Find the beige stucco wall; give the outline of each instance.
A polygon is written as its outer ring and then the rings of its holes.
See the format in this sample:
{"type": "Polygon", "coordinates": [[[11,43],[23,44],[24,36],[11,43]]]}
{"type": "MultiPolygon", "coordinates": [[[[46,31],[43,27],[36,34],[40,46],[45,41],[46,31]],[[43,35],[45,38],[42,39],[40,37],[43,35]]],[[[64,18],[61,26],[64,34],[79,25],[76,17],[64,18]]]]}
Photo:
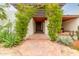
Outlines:
{"type": "Polygon", "coordinates": [[[45,34],[48,35],[48,28],[47,27],[49,22],[48,21],[47,19],[45,22],[45,34]]]}
{"type": "MultiPolygon", "coordinates": [[[[28,37],[30,35],[34,34],[34,25],[35,27],[33,19],[31,19],[28,25],[28,29],[26,37],[28,37]]],[[[48,27],[48,21],[46,19],[44,23],[43,24],[44,35],[45,33],[48,37],[48,30],[47,25],[48,27]]]]}
{"type": "Polygon", "coordinates": [[[79,26],[79,18],[75,18],[77,19],[73,19],[68,21],[63,22],[63,27],[65,31],[76,31],[78,26],[79,26]]]}
{"type": "Polygon", "coordinates": [[[34,23],[33,19],[31,19],[28,25],[28,30],[26,36],[27,37],[33,34],[34,32],[34,23]]]}

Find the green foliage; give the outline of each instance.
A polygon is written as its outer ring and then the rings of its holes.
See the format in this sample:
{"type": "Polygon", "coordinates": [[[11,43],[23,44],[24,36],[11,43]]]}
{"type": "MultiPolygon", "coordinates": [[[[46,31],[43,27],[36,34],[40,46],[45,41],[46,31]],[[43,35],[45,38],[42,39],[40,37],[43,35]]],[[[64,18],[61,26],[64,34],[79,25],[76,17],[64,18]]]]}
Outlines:
{"type": "Polygon", "coordinates": [[[58,32],[60,32],[61,29],[61,24],[62,24],[62,11],[58,4],[46,4],[41,6],[34,5],[34,6],[29,4],[19,4],[17,5],[17,8],[19,12],[16,14],[17,20],[16,20],[16,32],[18,34],[18,36],[20,36],[22,39],[27,34],[27,30],[29,29],[27,27],[28,27],[28,24],[34,13],[37,11],[37,8],[39,9],[39,8],[42,8],[45,9],[46,16],[48,17],[49,24],[48,24],[48,34],[49,34],[49,36],[50,36],[51,40],[56,40],[57,37],[58,36],[58,32]],[[36,6],[36,7],[35,7],[36,6]]]}
{"type": "Polygon", "coordinates": [[[22,38],[26,35],[27,31],[27,27],[29,22],[29,20],[25,20],[28,18],[25,17],[28,17],[19,13],[17,15],[18,20],[17,18],[16,25],[16,34],[22,38]]]}
{"type": "Polygon", "coordinates": [[[74,40],[75,40],[74,35],[75,37],[75,32],[73,31],[74,32],[69,32],[69,36],[74,40]]]}
{"type": "Polygon", "coordinates": [[[19,37],[15,34],[7,32],[4,33],[6,33],[4,38],[3,39],[4,43],[4,47],[12,47],[18,45],[20,42],[21,41],[19,37]]]}
{"type": "Polygon", "coordinates": [[[71,37],[59,36],[57,40],[57,42],[59,42],[65,45],[70,46],[73,42],[74,41],[71,37]]]}
{"type": "MultiPolygon", "coordinates": [[[[21,40],[19,36],[17,35],[15,34],[17,33],[12,33],[8,30],[12,27],[12,24],[10,23],[8,23],[4,25],[0,25],[0,43],[3,43],[5,47],[11,47],[15,46],[19,44],[21,40]]],[[[2,20],[7,19],[7,16],[4,9],[5,7],[9,7],[9,5],[7,4],[3,4],[5,5],[0,5],[0,19],[2,20]]]]}
{"type": "Polygon", "coordinates": [[[20,39],[16,34],[10,33],[7,31],[3,31],[0,35],[0,43],[1,41],[4,45],[4,47],[11,47],[15,46],[19,44],[21,40],[20,39]]]}
{"type": "Polygon", "coordinates": [[[7,18],[6,15],[6,14],[3,8],[0,8],[0,19],[2,20],[7,18]]]}
{"type": "Polygon", "coordinates": [[[45,11],[46,11],[46,15],[48,18],[49,23],[48,26],[48,33],[51,39],[51,40],[55,41],[58,35],[58,34],[61,30],[62,18],[62,11],[58,4],[46,4],[45,11]]]}
{"type": "Polygon", "coordinates": [[[19,37],[14,33],[9,32],[9,27],[11,27],[11,23],[9,23],[3,26],[0,26],[0,43],[3,43],[5,47],[12,47],[18,45],[20,42],[21,41],[19,37]]]}
{"type": "Polygon", "coordinates": [[[36,11],[36,10],[33,6],[26,4],[17,4],[17,7],[18,11],[16,15],[17,18],[16,23],[16,34],[22,39],[27,33],[28,28],[28,24],[30,20],[36,11]]]}
{"type": "Polygon", "coordinates": [[[8,29],[12,24],[11,23],[7,23],[7,24],[0,26],[0,42],[4,42],[3,41],[4,36],[5,38],[6,30],[9,31],[9,29],[8,29]]]}
{"type": "Polygon", "coordinates": [[[76,34],[79,41],[79,25],[78,27],[78,31],[77,29],[76,34]]]}

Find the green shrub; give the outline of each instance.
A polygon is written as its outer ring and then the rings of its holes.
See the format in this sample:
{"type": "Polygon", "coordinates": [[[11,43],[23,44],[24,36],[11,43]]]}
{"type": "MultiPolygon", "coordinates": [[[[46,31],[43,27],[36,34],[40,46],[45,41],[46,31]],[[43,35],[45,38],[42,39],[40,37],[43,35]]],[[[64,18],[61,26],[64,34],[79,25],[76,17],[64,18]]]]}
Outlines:
{"type": "Polygon", "coordinates": [[[73,31],[68,33],[70,34],[69,35],[72,39],[73,40],[77,40],[76,37],[75,32],[73,31]]]}
{"type": "Polygon", "coordinates": [[[3,37],[5,37],[5,34],[1,32],[0,33],[0,43],[4,42],[3,41],[3,37]]]}
{"type": "Polygon", "coordinates": [[[72,44],[74,40],[70,37],[60,36],[57,38],[57,42],[59,42],[63,44],[68,46],[72,44]]]}
{"type": "Polygon", "coordinates": [[[4,47],[12,47],[18,45],[21,41],[20,37],[19,37],[15,34],[14,33],[10,33],[7,31],[3,31],[0,35],[0,43],[1,41],[4,45],[4,47]]]}
{"type": "Polygon", "coordinates": [[[76,32],[77,38],[79,41],[79,25],[78,28],[76,32]]]}
{"type": "Polygon", "coordinates": [[[8,34],[4,37],[3,42],[4,40],[4,47],[11,47],[15,46],[19,44],[21,40],[16,34],[6,32],[8,33],[5,34],[8,34]]]}
{"type": "Polygon", "coordinates": [[[11,23],[9,23],[3,26],[0,26],[0,42],[4,44],[5,47],[11,47],[15,46],[19,44],[21,40],[20,37],[17,36],[16,33],[9,32],[9,28],[11,27],[11,23]]]}
{"type": "Polygon", "coordinates": [[[11,23],[6,23],[8,24],[2,25],[0,27],[0,42],[3,42],[3,38],[7,35],[6,32],[7,31],[9,31],[9,27],[13,26],[12,25],[11,23]]]}
{"type": "Polygon", "coordinates": [[[33,7],[33,6],[26,4],[17,4],[17,9],[18,11],[16,15],[17,19],[16,20],[16,28],[15,26],[16,30],[16,33],[22,40],[24,36],[25,37],[27,33],[28,28],[28,24],[34,13],[35,11],[36,13],[36,9],[34,8],[33,7]]]}
{"type": "Polygon", "coordinates": [[[59,8],[59,4],[46,4],[45,11],[46,9],[46,15],[48,18],[48,23],[49,21],[48,28],[48,35],[50,36],[51,40],[55,41],[58,36],[58,34],[61,30],[62,18],[62,11],[60,7],[59,8]]]}
{"type": "Polygon", "coordinates": [[[6,19],[7,19],[7,18],[4,8],[0,6],[0,18],[1,20],[6,19]]]}
{"type": "Polygon", "coordinates": [[[20,13],[17,14],[16,27],[16,33],[20,38],[21,36],[21,39],[26,35],[27,31],[28,28],[27,28],[29,21],[28,17],[24,15],[23,15],[20,13]]]}

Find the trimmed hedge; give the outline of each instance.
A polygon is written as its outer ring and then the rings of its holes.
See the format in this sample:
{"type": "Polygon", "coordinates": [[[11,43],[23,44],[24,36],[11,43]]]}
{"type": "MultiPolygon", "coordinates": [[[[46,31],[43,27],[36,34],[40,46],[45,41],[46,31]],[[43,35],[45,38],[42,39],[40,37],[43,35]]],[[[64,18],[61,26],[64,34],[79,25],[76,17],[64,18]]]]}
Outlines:
{"type": "Polygon", "coordinates": [[[17,4],[17,7],[18,11],[16,15],[17,18],[16,23],[16,33],[21,39],[26,36],[28,28],[28,24],[30,20],[36,11],[36,10],[37,9],[32,6],[28,4],[17,4]]]}
{"type": "Polygon", "coordinates": [[[58,4],[46,4],[45,11],[46,9],[46,15],[48,18],[49,23],[48,26],[48,33],[51,39],[51,40],[55,41],[57,39],[58,35],[58,34],[61,30],[62,20],[62,11],[58,4]]]}

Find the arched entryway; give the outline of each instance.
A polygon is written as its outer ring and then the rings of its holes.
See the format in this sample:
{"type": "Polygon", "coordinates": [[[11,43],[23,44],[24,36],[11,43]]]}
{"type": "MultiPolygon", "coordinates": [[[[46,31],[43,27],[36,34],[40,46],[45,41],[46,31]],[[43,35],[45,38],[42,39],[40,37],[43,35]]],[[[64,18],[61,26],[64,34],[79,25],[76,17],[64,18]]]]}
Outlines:
{"type": "Polygon", "coordinates": [[[34,23],[34,33],[44,33],[45,29],[45,23],[46,17],[33,17],[34,23]]]}

